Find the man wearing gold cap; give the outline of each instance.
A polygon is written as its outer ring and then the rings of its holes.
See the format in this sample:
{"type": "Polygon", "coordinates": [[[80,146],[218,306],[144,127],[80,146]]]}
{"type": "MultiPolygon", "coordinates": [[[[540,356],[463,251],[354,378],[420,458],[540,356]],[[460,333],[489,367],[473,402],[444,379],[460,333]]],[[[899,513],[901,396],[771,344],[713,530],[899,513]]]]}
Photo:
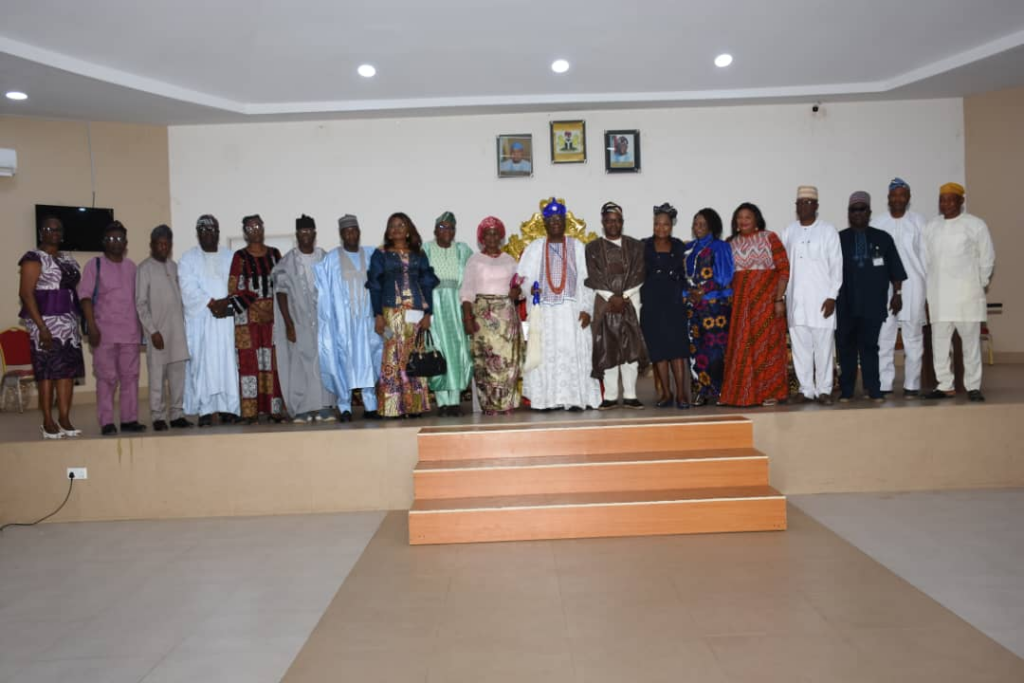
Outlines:
{"type": "Polygon", "coordinates": [[[940,399],[954,396],[954,376],[951,365],[951,338],[955,329],[962,341],[965,386],[971,401],[985,401],[980,389],[982,376],[980,325],[986,318],[986,290],[993,272],[995,261],[994,249],[986,222],[964,211],[965,188],[952,181],[941,186],[939,192],[940,215],[930,221],[925,229],[925,263],[927,271],[926,290],[932,336],[933,363],[938,386],[927,397],[940,399]]]}
{"type": "Polygon", "coordinates": [[[780,235],[789,259],[790,271],[786,304],[794,369],[800,385],[800,394],[795,400],[815,400],[826,405],[832,404],[835,315],[836,300],[843,280],[843,257],[839,234],[833,225],[818,218],[818,190],[812,186],[801,186],[797,189],[796,210],[798,220],[787,226],[780,235]]]}

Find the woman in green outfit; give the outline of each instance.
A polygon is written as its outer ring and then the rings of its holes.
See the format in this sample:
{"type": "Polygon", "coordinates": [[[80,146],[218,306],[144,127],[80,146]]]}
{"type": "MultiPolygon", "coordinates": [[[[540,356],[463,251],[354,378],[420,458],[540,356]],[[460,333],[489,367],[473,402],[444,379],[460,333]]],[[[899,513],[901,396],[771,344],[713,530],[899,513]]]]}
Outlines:
{"type": "Polygon", "coordinates": [[[433,290],[431,332],[435,345],[447,361],[447,373],[430,378],[429,387],[434,392],[439,408],[439,415],[456,417],[462,414],[460,406],[461,392],[468,386],[472,368],[472,362],[464,329],[459,292],[465,270],[466,264],[473,252],[466,244],[454,241],[456,230],[456,218],[450,211],[446,211],[435,220],[435,240],[425,245],[424,250],[433,269],[440,282],[433,290]]]}

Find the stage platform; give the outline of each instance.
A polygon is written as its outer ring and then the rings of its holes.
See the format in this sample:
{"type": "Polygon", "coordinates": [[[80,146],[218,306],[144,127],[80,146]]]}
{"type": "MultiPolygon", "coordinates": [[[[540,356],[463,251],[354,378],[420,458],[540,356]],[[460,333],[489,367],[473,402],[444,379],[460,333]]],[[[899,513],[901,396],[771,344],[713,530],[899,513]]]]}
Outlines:
{"type": "Polygon", "coordinates": [[[413,501],[413,472],[417,459],[417,433],[423,426],[482,426],[491,431],[533,425],[573,427],[583,423],[638,423],[742,414],[754,421],[755,447],[770,457],[770,483],[784,494],[868,491],[895,491],[1024,486],[1024,365],[985,366],[986,403],[974,404],[961,397],[951,401],[904,400],[899,394],[882,405],[861,401],[827,407],[811,404],[745,410],[711,407],[683,411],[653,408],[653,384],[649,378],[640,380],[640,398],[649,405],[645,411],[625,410],[539,413],[523,409],[508,417],[485,418],[480,415],[324,425],[229,426],[114,437],[100,437],[92,404],[75,407],[72,419],[86,433],[79,439],[43,442],[39,435],[39,411],[0,414],[0,523],[34,520],[54,510],[67,491],[66,467],[88,467],[88,480],[76,482],[69,502],[53,521],[143,519],[408,509],[413,501]]]}

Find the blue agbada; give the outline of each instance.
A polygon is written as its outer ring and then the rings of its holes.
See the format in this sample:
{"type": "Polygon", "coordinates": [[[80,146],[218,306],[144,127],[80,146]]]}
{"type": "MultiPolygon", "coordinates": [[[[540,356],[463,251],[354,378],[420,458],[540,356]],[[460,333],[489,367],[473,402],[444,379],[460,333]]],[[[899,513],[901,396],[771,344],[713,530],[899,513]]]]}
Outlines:
{"type": "Polygon", "coordinates": [[[369,293],[366,288],[367,274],[374,247],[361,247],[358,252],[350,253],[338,246],[313,268],[319,295],[317,312],[318,316],[319,353],[321,376],[325,387],[338,398],[338,408],[342,411],[351,410],[351,394],[354,389],[361,389],[365,410],[377,410],[375,386],[381,368],[383,344],[382,338],[374,331],[374,316],[369,293]]]}

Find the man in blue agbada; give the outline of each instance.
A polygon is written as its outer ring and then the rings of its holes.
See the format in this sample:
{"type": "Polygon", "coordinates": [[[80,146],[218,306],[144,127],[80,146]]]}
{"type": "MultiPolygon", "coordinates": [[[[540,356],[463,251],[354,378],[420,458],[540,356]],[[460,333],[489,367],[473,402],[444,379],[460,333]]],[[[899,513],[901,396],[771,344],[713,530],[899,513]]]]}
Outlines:
{"type": "Polygon", "coordinates": [[[383,340],[374,330],[374,316],[366,284],[369,265],[374,248],[360,246],[360,230],[357,218],[349,213],[337,220],[342,244],[313,267],[318,291],[319,352],[321,375],[325,387],[338,398],[338,408],[343,420],[350,421],[352,417],[351,406],[353,389],[361,389],[365,419],[378,419],[375,385],[381,370],[383,340]]]}

